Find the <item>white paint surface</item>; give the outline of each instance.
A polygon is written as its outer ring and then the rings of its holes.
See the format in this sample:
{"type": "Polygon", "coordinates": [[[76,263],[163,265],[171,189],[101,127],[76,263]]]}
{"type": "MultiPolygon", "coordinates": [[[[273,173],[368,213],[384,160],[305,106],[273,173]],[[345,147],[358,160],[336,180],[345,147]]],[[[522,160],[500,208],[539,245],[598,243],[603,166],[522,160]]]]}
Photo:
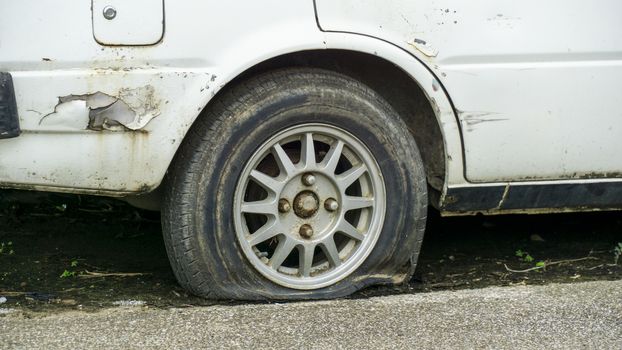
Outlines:
{"type": "Polygon", "coordinates": [[[521,181],[527,179],[567,179],[622,171],[622,110],[617,106],[622,97],[622,2],[615,0],[589,2],[577,0],[521,1],[398,0],[389,2],[373,0],[317,0],[319,22],[323,30],[361,33],[386,40],[418,57],[435,75],[447,91],[458,114],[465,148],[467,179],[478,182],[505,181],[521,181]],[[425,42],[425,47],[413,43],[415,39],[425,42]]]}
{"type": "MultiPolygon", "coordinates": [[[[591,173],[622,172],[622,114],[616,103],[622,99],[622,34],[622,22],[618,20],[622,2],[606,0],[597,5],[576,0],[539,2],[487,1],[377,1],[367,0],[317,1],[320,31],[311,0],[221,1],[167,1],[164,9],[158,0],[115,1],[119,16],[139,1],[146,1],[140,11],[142,19],[124,24],[118,16],[119,29],[103,30],[111,36],[103,42],[153,46],[106,46],[96,41],[100,11],[88,1],[58,0],[0,0],[5,20],[0,22],[0,70],[13,74],[22,135],[13,139],[0,140],[0,184],[11,186],[84,193],[91,192],[119,195],[153,189],[160,183],[176,151],[194,120],[221,87],[245,70],[269,58],[291,52],[329,48],[353,50],[376,55],[396,64],[417,81],[434,105],[447,153],[445,186],[471,186],[465,177],[474,182],[504,182],[549,179],[568,179],[591,173]],[[57,108],[60,96],[100,93],[120,97],[127,90],[151,86],[158,113],[137,112],[139,132],[124,130],[87,131],[88,109],[79,100],[57,108]],[[161,42],[157,34],[164,17],[166,30],[161,42]],[[56,118],[42,121],[46,115],[60,111],[56,118]],[[141,20],[160,25],[138,26],[141,20]],[[149,29],[150,36],[138,32],[149,29]]],[[[108,5],[113,1],[92,0],[97,7],[108,5]]]]}

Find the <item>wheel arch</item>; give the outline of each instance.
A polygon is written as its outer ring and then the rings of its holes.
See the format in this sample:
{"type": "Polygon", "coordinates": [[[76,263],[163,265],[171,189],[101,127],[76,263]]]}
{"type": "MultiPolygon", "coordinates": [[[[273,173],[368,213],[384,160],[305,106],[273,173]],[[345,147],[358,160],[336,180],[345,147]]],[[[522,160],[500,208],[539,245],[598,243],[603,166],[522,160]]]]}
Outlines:
{"type": "Polygon", "coordinates": [[[411,134],[415,138],[423,157],[429,185],[438,192],[442,191],[445,180],[445,167],[446,154],[442,132],[432,105],[419,85],[402,69],[381,57],[351,50],[328,49],[296,52],[275,57],[259,64],[244,72],[238,79],[244,80],[258,74],[277,69],[303,67],[319,68],[334,71],[351,77],[362,82],[381,95],[398,113],[405,121],[411,134]]]}
{"type": "Polygon", "coordinates": [[[463,181],[461,140],[458,127],[449,98],[440,90],[438,81],[423,65],[412,57],[406,59],[410,65],[421,66],[418,71],[409,70],[399,63],[381,56],[378,52],[370,53],[348,48],[330,48],[303,50],[277,55],[250,66],[230,78],[204,107],[196,118],[201,118],[219,96],[243,81],[270,70],[300,67],[310,67],[330,70],[350,76],[364,83],[384,97],[403,118],[420,149],[426,170],[429,187],[433,189],[431,199],[433,205],[438,206],[449,184],[463,181]],[[429,89],[422,84],[427,80],[429,89]]]}

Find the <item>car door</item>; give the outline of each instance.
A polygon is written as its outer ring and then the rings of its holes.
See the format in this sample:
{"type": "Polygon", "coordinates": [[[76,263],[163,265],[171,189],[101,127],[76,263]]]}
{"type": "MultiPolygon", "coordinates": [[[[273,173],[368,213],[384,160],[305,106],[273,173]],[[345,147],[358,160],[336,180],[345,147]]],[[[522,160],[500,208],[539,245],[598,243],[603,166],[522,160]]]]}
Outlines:
{"type": "Polygon", "coordinates": [[[316,0],[319,25],[323,30],[361,33],[389,41],[412,53],[433,71],[452,101],[460,125],[464,146],[466,177],[470,182],[491,182],[622,177],[622,158],[618,155],[622,147],[622,113],[617,103],[622,99],[622,23],[619,19],[622,3],[615,0],[604,0],[597,3],[576,0],[526,1],[511,1],[405,0],[386,2],[370,0],[342,1],[316,0]]]}

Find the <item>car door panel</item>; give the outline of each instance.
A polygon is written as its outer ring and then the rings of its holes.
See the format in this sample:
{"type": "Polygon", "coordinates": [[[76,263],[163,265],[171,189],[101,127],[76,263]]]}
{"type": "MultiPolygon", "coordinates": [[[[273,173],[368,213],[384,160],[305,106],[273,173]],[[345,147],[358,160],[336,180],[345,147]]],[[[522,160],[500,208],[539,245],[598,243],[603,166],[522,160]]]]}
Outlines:
{"type": "Polygon", "coordinates": [[[596,5],[592,2],[559,0],[543,2],[532,0],[518,2],[507,0],[493,2],[481,0],[466,2],[454,0],[428,1],[392,1],[390,6],[381,1],[338,1],[317,0],[318,21],[322,30],[355,32],[373,36],[389,41],[409,51],[431,69],[452,100],[460,123],[464,145],[466,176],[470,182],[495,182],[587,178],[622,177],[622,158],[617,155],[622,146],[622,115],[616,103],[622,98],[622,23],[619,19],[622,3],[614,0],[605,0],[596,5]]]}

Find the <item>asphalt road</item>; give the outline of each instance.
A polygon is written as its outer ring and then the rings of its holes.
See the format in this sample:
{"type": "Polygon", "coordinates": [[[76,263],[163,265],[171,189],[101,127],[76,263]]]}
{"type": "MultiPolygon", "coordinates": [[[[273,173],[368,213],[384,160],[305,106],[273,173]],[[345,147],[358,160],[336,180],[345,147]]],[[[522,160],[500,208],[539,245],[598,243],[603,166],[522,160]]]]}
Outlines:
{"type": "Polygon", "coordinates": [[[143,306],[129,306],[105,309],[94,313],[71,311],[43,315],[24,314],[18,309],[0,316],[0,348],[15,349],[39,349],[170,348],[182,349],[205,348],[253,348],[257,349],[286,348],[441,348],[570,349],[575,348],[622,349],[622,281],[600,281],[595,282],[538,286],[518,286],[386,296],[372,298],[284,304],[246,304],[166,309],[156,309],[143,306]]]}

